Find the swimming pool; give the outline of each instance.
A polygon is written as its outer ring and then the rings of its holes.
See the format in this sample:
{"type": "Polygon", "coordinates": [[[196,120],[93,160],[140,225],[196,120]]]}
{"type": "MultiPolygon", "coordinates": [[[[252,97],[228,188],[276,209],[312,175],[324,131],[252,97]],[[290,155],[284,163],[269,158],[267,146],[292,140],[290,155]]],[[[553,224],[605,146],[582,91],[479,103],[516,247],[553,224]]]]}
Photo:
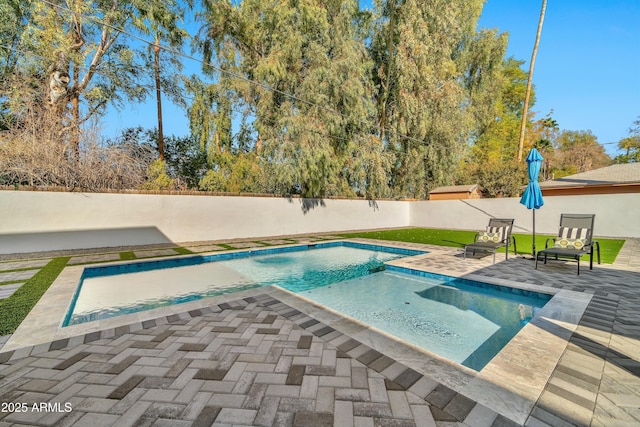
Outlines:
{"type": "Polygon", "coordinates": [[[388,265],[386,270],[364,277],[355,278],[323,287],[300,292],[301,296],[416,346],[478,371],[482,369],[533,317],[551,299],[551,295],[495,285],[388,265]]]}
{"type": "Polygon", "coordinates": [[[268,285],[276,285],[425,350],[479,371],[493,358],[550,299],[551,295],[473,281],[390,265],[389,261],[426,252],[408,249],[348,242],[331,242],[319,244],[255,250],[85,268],[62,326],[69,326],[268,285]]]}
{"type": "Polygon", "coordinates": [[[86,268],[83,273],[62,326],[73,325],[206,298],[258,287],[276,284],[293,292],[298,292],[366,275],[384,268],[384,263],[393,259],[426,253],[422,251],[386,246],[368,245],[352,242],[329,242],[308,245],[241,251],[203,256],[197,256],[86,268]]]}

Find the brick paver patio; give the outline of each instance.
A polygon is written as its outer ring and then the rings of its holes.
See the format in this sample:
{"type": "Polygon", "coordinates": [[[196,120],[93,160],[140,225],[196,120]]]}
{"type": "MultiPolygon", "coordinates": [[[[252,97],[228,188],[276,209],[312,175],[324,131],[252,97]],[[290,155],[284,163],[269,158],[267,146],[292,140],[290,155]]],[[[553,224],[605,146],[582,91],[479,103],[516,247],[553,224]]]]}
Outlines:
{"type": "Polygon", "coordinates": [[[375,348],[327,324],[320,315],[291,306],[292,299],[266,289],[256,289],[235,299],[193,310],[23,348],[0,352],[0,402],[7,410],[0,412],[0,425],[130,425],[179,426],[183,425],[370,426],[506,426],[522,424],[533,426],[589,425],[593,426],[640,425],[640,239],[627,240],[614,266],[596,266],[575,276],[575,264],[551,263],[534,270],[532,261],[516,257],[491,264],[491,257],[464,260],[457,249],[421,246],[432,254],[407,261],[416,268],[475,279],[515,281],[594,295],[537,401],[524,422],[519,424],[439,380],[439,364],[426,367],[401,363],[383,348],[375,348]]]}

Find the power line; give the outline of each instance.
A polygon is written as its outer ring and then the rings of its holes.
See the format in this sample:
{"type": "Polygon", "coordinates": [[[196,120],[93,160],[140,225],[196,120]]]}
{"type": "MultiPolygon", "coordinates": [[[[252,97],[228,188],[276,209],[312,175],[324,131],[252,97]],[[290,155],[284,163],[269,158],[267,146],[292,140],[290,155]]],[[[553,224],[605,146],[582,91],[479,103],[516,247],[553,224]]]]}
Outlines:
{"type": "MultiPolygon", "coordinates": [[[[67,7],[55,4],[47,0],[39,0],[43,3],[61,10],[93,21],[97,23],[120,33],[124,34],[150,46],[156,46],[160,49],[170,53],[174,55],[188,59],[211,68],[234,79],[238,79],[261,88],[281,95],[287,98],[325,111],[339,116],[345,119],[350,120],[347,116],[340,112],[327,107],[301,98],[273,87],[227,70],[200,59],[177,50],[148,40],[124,30],[95,17],[86,15],[73,11],[67,7]]],[[[378,125],[373,124],[357,119],[356,122],[367,127],[393,134],[401,138],[421,144],[426,142],[378,125]]]]}
{"type": "MultiPolygon", "coordinates": [[[[349,139],[314,129],[305,128],[305,132],[312,133],[332,139],[346,142],[350,141],[349,139]]],[[[2,44],[0,44],[0,48],[5,48],[12,52],[16,52],[24,54],[28,53],[24,50],[2,44]]],[[[183,89],[182,98],[189,101],[195,101],[196,98],[183,93],[188,90],[183,89]]],[[[138,83],[140,84],[138,85],[151,92],[151,91],[155,90],[155,86],[151,84],[146,85],[138,83]]],[[[232,113],[245,116],[246,112],[233,108],[228,108],[232,113]]],[[[47,60],[48,58],[35,54],[31,54],[32,56],[40,59],[47,60]]],[[[87,71],[89,68],[85,66],[80,66],[75,69],[80,70],[87,71]]],[[[95,75],[105,75],[97,69],[93,71],[95,75]]],[[[147,67],[141,66],[135,66],[135,68],[147,70],[147,67]]]]}
{"type": "MultiPolygon", "coordinates": [[[[308,132],[313,133],[337,140],[348,142],[349,139],[335,135],[333,135],[328,132],[324,132],[312,129],[304,129],[308,132]]],[[[160,46],[160,48],[200,63],[206,65],[204,61],[171,49],[160,46]]],[[[12,52],[26,53],[26,51],[15,47],[4,44],[0,44],[0,48],[6,49],[12,52]]],[[[137,39],[152,46],[156,43],[150,42],[139,37],[121,30],[117,30],[137,39]]],[[[150,91],[155,90],[155,86],[150,84],[148,85],[140,84],[140,86],[150,91]]],[[[184,94],[185,90],[183,90],[182,97],[189,101],[195,101],[195,97],[184,94]]],[[[246,112],[231,108],[232,113],[244,115],[246,112]]],[[[620,142],[607,142],[605,143],[597,143],[600,145],[618,145],[620,142]]],[[[404,137],[422,143],[422,141],[398,133],[399,137],[404,137]]],[[[345,119],[344,115],[333,110],[322,107],[326,110],[339,115],[345,119]]],[[[83,66],[75,68],[79,70],[87,71],[89,67],[83,66]]],[[[75,12],[57,5],[53,5],[60,9],[74,13],[75,12]]],[[[138,69],[148,69],[144,65],[132,66],[138,69]]],[[[379,130],[383,129],[392,132],[391,130],[378,126],[371,126],[379,130]]],[[[100,75],[105,75],[96,69],[93,73],[100,75]]],[[[87,18],[93,19],[97,22],[102,23],[98,19],[81,15],[87,18]]],[[[30,54],[38,58],[48,59],[38,55],[30,54]]],[[[45,0],[40,0],[49,5],[53,4],[45,0]]],[[[239,76],[247,81],[252,81],[241,76],[239,76]]],[[[294,99],[299,99],[291,95],[289,95],[294,99]]],[[[360,121],[361,124],[368,124],[365,122],[360,121]]],[[[287,95],[283,92],[279,92],[285,95],[287,95]]],[[[310,103],[308,104],[317,105],[310,103]]],[[[256,84],[261,84],[256,82],[256,84]]]]}

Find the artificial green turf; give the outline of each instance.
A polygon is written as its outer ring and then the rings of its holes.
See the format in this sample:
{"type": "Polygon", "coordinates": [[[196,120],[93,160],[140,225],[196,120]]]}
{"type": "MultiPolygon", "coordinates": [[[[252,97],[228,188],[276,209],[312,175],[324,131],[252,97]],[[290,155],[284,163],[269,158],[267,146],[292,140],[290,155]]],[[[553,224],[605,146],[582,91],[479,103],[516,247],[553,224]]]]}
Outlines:
{"type": "Polygon", "coordinates": [[[183,255],[189,255],[194,253],[194,252],[190,250],[183,247],[176,247],[174,248],[173,248],[178,254],[183,255]]]}
{"type": "Polygon", "coordinates": [[[52,260],[37,273],[33,277],[29,279],[9,297],[0,301],[0,336],[13,333],[64,268],[70,257],[60,257],[52,260]]]}
{"type": "MultiPolygon", "coordinates": [[[[358,237],[394,241],[398,241],[446,246],[463,248],[465,244],[472,243],[477,231],[433,229],[423,228],[408,228],[400,229],[340,234],[343,237],[354,238],[358,237]]],[[[625,240],[617,239],[607,239],[595,238],[600,243],[602,263],[610,264],[614,262],[625,240]]],[[[532,245],[533,239],[531,234],[515,234],[517,254],[532,254],[532,245]]],[[[547,235],[536,235],[536,251],[544,249],[546,239],[555,236],[547,235]]],[[[500,248],[499,251],[504,253],[504,248],[500,248]]],[[[582,259],[588,259],[587,255],[582,259]]],[[[510,247],[510,251],[514,250],[510,247]]],[[[594,254],[594,259],[597,255],[594,254]]]]}
{"type": "MultiPolygon", "coordinates": [[[[8,270],[1,270],[2,273],[7,273],[25,271],[39,269],[39,267],[26,267],[24,268],[20,268],[8,270]]],[[[1,268],[1,263],[0,266],[1,268]]]]}
{"type": "Polygon", "coordinates": [[[120,252],[120,258],[122,261],[133,260],[137,259],[133,251],[123,251],[125,252],[120,252]]]}
{"type": "Polygon", "coordinates": [[[22,283],[26,280],[14,280],[10,281],[0,282],[0,286],[10,285],[13,284],[18,283],[22,283]]]}

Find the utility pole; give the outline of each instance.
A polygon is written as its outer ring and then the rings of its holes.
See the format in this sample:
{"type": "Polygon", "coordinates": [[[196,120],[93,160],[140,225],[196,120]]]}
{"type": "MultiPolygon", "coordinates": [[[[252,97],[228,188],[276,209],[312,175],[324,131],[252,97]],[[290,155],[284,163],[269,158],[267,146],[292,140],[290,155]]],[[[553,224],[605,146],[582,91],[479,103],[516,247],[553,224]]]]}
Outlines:
{"type": "Polygon", "coordinates": [[[154,66],[155,76],[156,94],[157,106],[158,128],[158,141],[157,141],[159,156],[159,160],[164,160],[164,141],[163,128],[162,113],[161,92],[160,69],[160,49],[158,36],[156,35],[155,43],[153,47],[154,55],[154,66]]]}
{"type": "Polygon", "coordinates": [[[518,161],[521,162],[523,154],[523,148],[525,133],[529,101],[532,83],[532,79],[534,68],[535,60],[537,53],[540,37],[544,19],[547,1],[548,0],[543,0],[542,6],[533,52],[532,54],[528,78],[522,117],[518,149],[518,161]]]}

